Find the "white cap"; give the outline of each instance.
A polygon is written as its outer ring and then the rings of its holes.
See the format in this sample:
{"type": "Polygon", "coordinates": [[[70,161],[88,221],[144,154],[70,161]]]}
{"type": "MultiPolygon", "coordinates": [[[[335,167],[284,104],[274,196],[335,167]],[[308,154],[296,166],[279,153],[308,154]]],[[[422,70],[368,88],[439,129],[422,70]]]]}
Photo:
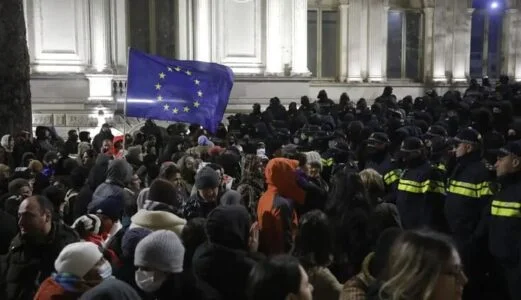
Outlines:
{"type": "Polygon", "coordinates": [[[54,266],[58,273],[66,273],[74,275],[82,279],[100,260],[103,256],[97,245],[90,242],[77,242],[68,245],[63,248],[55,262],[54,266]]]}

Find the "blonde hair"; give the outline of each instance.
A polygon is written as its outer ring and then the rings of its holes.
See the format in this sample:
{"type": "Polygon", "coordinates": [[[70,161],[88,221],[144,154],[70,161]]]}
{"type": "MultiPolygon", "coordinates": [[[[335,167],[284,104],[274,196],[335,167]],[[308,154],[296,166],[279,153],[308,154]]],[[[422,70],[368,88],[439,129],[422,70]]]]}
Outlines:
{"type": "Polygon", "coordinates": [[[37,173],[41,172],[43,170],[43,166],[41,162],[37,160],[33,160],[29,163],[28,167],[32,172],[37,173]]]}
{"type": "Polygon", "coordinates": [[[377,194],[375,195],[381,194],[385,191],[385,187],[382,175],[377,172],[376,170],[372,169],[365,169],[359,173],[360,176],[363,184],[366,189],[366,190],[370,195],[377,194]]]}
{"type": "Polygon", "coordinates": [[[380,296],[386,295],[388,300],[430,300],[434,292],[439,277],[451,262],[455,248],[448,238],[440,234],[426,231],[408,231],[403,233],[396,241],[392,247],[387,266],[384,271],[384,283],[380,290],[380,296]]]}

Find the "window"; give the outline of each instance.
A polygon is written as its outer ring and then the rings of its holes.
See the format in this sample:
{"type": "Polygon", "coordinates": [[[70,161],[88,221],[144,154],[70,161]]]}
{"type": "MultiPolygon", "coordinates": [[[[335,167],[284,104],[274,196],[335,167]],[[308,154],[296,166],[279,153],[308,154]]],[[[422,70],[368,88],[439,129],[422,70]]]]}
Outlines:
{"type": "Polygon", "coordinates": [[[493,1],[475,0],[473,3],[474,12],[472,17],[471,40],[470,67],[470,76],[479,78],[487,76],[493,78],[499,78],[501,70],[501,38],[503,22],[503,8],[504,3],[501,1],[493,1]]]}
{"type": "Polygon", "coordinates": [[[337,11],[317,9],[319,10],[309,10],[308,13],[308,67],[313,76],[319,78],[334,78],[337,73],[337,31],[338,15],[337,11]]]}
{"type": "Polygon", "coordinates": [[[387,56],[387,77],[390,79],[407,79],[418,80],[421,78],[422,22],[422,16],[419,11],[409,10],[391,10],[388,14],[388,33],[387,56]]]}
{"type": "Polygon", "coordinates": [[[175,58],[176,16],[176,0],[127,0],[128,10],[128,32],[129,46],[145,52],[171,58],[175,58]]]}

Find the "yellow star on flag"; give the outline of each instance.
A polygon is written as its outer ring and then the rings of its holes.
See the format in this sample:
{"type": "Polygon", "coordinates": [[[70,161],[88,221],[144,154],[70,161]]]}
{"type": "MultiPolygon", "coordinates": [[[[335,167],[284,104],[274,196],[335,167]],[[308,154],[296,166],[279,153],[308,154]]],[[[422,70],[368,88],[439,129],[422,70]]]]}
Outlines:
{"type": "Polygon", "coordinates": [[[160,94],[157,98],[157,99],[160,103],[163,99],[163,98],[160,94]]]}
{"type": "Polygon", "coordinates": [[[179,113],[178,112],[178,110],[179,109],[175,108],[171,111],[175,114],[179,113]]]}
{"type": "Polygon", "coordinates": [[[190,110],[190,108],[186,106],[185,106],[183,110],[185,111],[183,112],[189,112],[190,110]]]}
{"type": "Polygon", "coordinates": [[[192,74],[188,69],[185,73],[190,76],[192,74]]]}
{"type": "Polygon", "coordinates": [[[175,71],[180,72],[181,70],[182,69],[178,66],[176,66],[175,69],[175,71]]]}
{"type": "Polygon", "coordinates": [[[167,68],[169,72],[172,72],[174,70],[170,67],[167,68]]]}
{"type": "Polygon", "coordinates": [[[200,89],[197,93],[199,97],[202,97],[203,95],[203,93],[200,89]]]}
{"type": "Polygon", "coordinates": [[[161,89],[161,85],[159,83],[155,85],[156,89],[156,90],[160,90],[161,89]]]}
{"type": "Polygon", "coordinates": [[[164,79],[166,75],[162,72],[160,73],[159,74],[160,79],[164,79]]]}
{"type": "Polygon", "coordinates": [[[201,104],[197,101],[195,101],[193,105],[194,105],[194,107],[198,108],[200,105],[201,104]]]}
{"type": "Polygon", "coordinates": [[[169,105],[167,104],[164,105],[164,109],[165,111],[169,110],[169,105]]]}
{"type": "Polygon", "coordinates": [[[195,85],[199,85],[200,83],[200,81],[196,79],[197,80],[194,80],[195,85]]]}

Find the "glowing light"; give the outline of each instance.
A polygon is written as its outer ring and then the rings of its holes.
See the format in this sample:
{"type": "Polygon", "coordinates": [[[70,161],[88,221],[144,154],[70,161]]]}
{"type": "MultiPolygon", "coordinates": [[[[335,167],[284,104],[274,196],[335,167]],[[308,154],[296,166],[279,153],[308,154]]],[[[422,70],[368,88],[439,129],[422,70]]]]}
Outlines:
{"type": "Polygon", "coordinates": [[[490,8],[493,9],[497,9],[499,7],[499,3],[497,1],[493,1],[492,3],[491,1],[490,8]]]}

